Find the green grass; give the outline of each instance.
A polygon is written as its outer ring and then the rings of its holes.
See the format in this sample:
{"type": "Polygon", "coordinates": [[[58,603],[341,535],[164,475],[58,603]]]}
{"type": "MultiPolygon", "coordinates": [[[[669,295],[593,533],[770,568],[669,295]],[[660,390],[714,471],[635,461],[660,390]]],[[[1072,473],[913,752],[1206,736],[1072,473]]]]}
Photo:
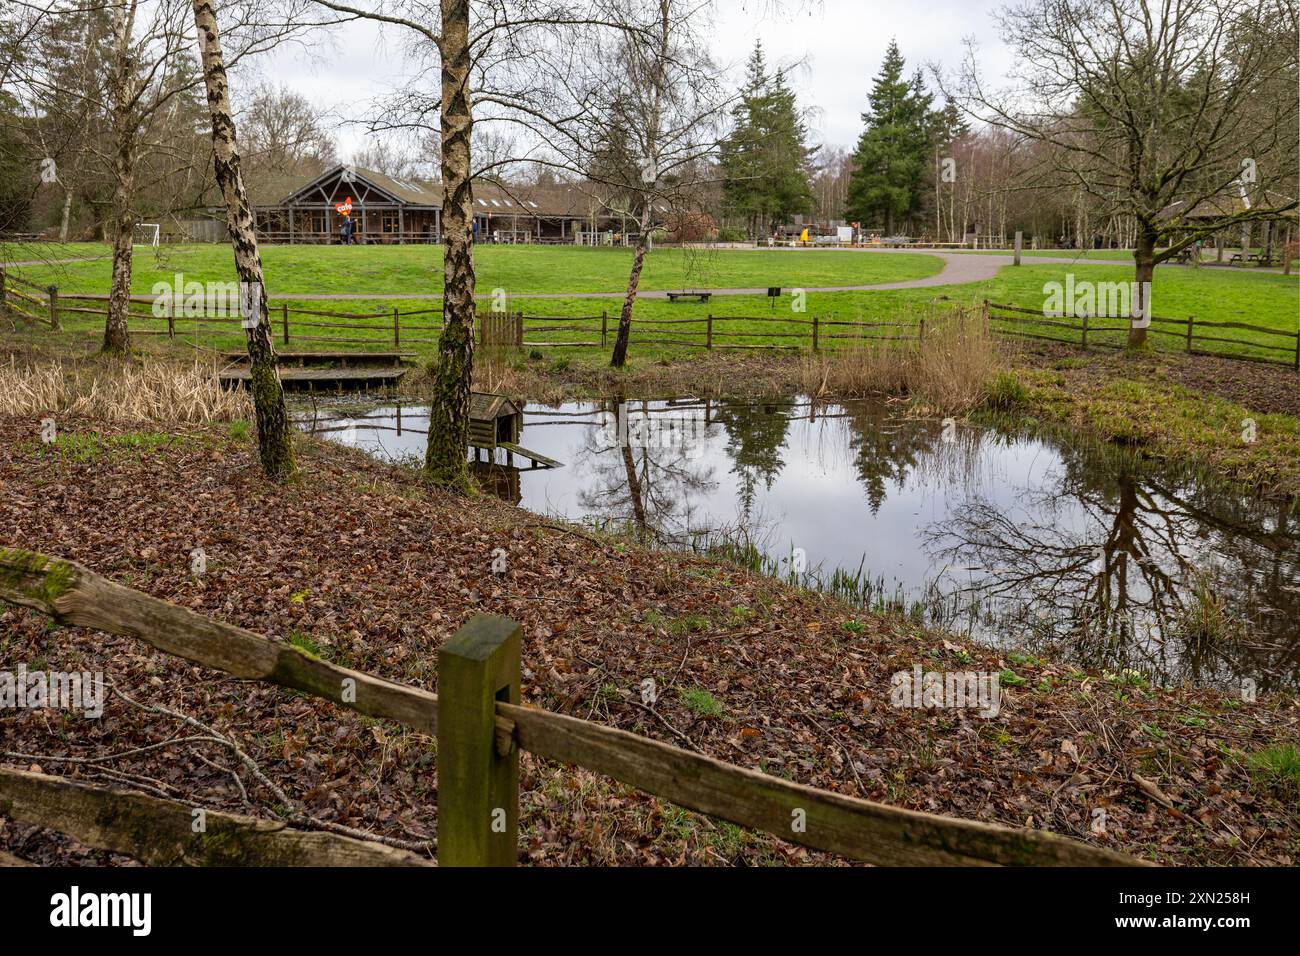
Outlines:
{"type": "MultiPolygon", "coordinates": [[[[1121,260],[1132,263],[1133,255],[1132,250],[1120,249],[1103,249],[1099,250],[1089,249],[1080,250],[1074,249],[1056,249],[1038,250],[1022,249],[1022,258],[1047,258],[1105,260],[1121,260]]],[[[965,254],[988,255],[1008,255],[1014,252],[1013,247],[1004,249],[954,250],[965,254]]]]}
{"type": "Polygon", "coordinates": [[[132,457],[154,452],[160,449],[184,444],[189,438],[154,432],[129,432],[116,435],[102,436],[95,434],[64,432],[57,434],[54,443],[38,445],[24,442],[24,446],[42,455],[48,454],[67,462],[84,464],[105,459],[113,455],[132,457]]]}
{"type": "Polygon", "coordinates": [[[1300,751],[1292,744],[1271,747],[1251,754],[1247,759],[1247,764],[1254,779],[1265,786],[1291,790],[1300,790],[1300,751]]]}
{"type": "Polygon", "coordinates": [[[691,687],[680,692],[682,700],[686,707],[702,716],[713,717],[720,717],[724,714],[722,706],[709,691],[696,687],[691,687]]]}
{"type": "Polygon", "coordinates": [[[1275,489],[1287,495],[1300,491],[1300,421],[1291,415],[1258,413],[1230,400],[1157,379],[1143,380],[1124,378],[1094,382],[1071,381],[1057,371],[1016,371],[1028,394],[1026,401],[1046,418],[1085,429],[1105,441],[1140,450],[1142,454],[1177,460],[1186,467],[1212,471],[1244,486],[1275,489]],[[1247,441],[1243,434],[1247,421],[1254,422],[1254,441],[1247,441]]]}
{"type": "MultiPolygon", "coordinates": [[[[797,287],[876,284],[920,278],[940,272],[943,264],[937,257],[921,253],[871,256],[826,250],[707,251],[666,248],[653,251],[646,259],[640,285],[642,289],[797,287]]],[[[441,294],[443,280],[441,245],[355,246],[268,245],[261,248],[266,284],[272,298],[312,294],[441,294]]],[[[478,293],[487,296],[501,288],[509,297],[531,293],[600,293],[616,295],[624,291],[632,258],[632,249],[483,245],[474,249],[478,293]]],[[[221,243],[137,248],[133,260],[133,294],[150,294],[156,282],[172,283],[177,272],[187,281],[238,281],[229,248],[221,243]]],[[[43,285],[53,282],[66,292],[107,293],[111,279],[109,250],[103,246],[69,254],[97,255],[93,261],[23,268],[22,275],[43,285]]],[[[38,252],[24,253],[10,246],[9,259],[61,258],[60,251],[41,247],[38,252]]]]}
{"type": "MultiPolygon", "coordinates": [[[[935,273],[941,260],[925,254],[870,254],[828,250],[718,251],[697,256],[685,250],[666,248],[650,253],[641,285],[644,291],[701,286],[742,288],[780,285],[786,294],[774,301],[763,295],[716,296],[709,304],[642,299],[636,302],[632,361],[653,362],[682,356],[682,347],[652,340],[671,339],[703,346],[706,315],[760,317],[770,321],[715,321],[715,346],[737,344],[810,345],[810,316],[836,321],[887,321],[914,327],[920,315],[953,305],[976,305],[984,299],[1039,310],[1045,303],[1044,286],[1073,274],[1076,282],[1131,282],[1133,269],[1126,263],[1033,264],[1003,267],[995,278],[980,282],[914,289],[850,292],[809,292],[799,313],[791,288],[901,281],[935,273]]],[[[441,284],[441,246],[268,246],[263,249],[278,347],[283,348],[280,305],[294,309],[351,314],[358,318],[336,319],[290,313],[290,350],[315,350],[393,347],[392,312],[402,311],[401,348],[425,354],[435,349],[437,314],[404,315],[438,307],[441,284]],[[309,298],[311,293],[415,294],[427,288],[430,298],[398,301],[376,299],[326,300],[309,298]],[[311,328],[307,322],[347,324],[348,328],[311,328]]],[[[607,312],[607,341],[611,346],[630,256],[629,250],[485,245],[474,252],[483,307],[491,308],[493,289],[505,290],[509,310],[581,321],[527,323],[525,339],[549,361],[586,358],[605,363],[608,350],[562,344],[600,341],[601,312],[607,312]],[[528,294],[599,292],[607,298],[529,299],[528,294]]],[[[1254,271],[1167,266],[1158,268],[1153,292],[1155,314],[1169,318],[1245,322],[1294,333],[1300,320],[1300,278],[1254,271]]],[[[221,244],[137,250],[134,289],[140,295],[181,271],[187,280],[233,280],[229,250],[221,244]]],[[[110,279],[106,247],[100,247],[101,258],[92,262],[18,270],[32,281],[57,283],[63,292],[105,293],[110,279]]],[[[1239,330],[1212,332],[1240,342],[1205,344],[1215,351],[1285,360],[1286,354],[1260,345],[1285,345],[1287,340],[1239,330]]],[[[242,349],[243,336],[237,325],[218,326],[219,336],[194,336],[195,319],[177,319],[178,342],[224,349],[242,349]]],[[[64,311],[63,325],[91,341],[102,333],[102,318],[64,311]]],[[[1185,343],[1175,327],[1156,325],[1151,337],[1156,348],[1179,350],[1185,343]]],[[[1079,333],[1039,325],[1028,330],[1074,341],[1079,333]]],[[[1124,333],[1092,333],[1092,344],[1122,344],[1124,333]]],[[[138,329],[166,330],[160,319],[144,318],[133,323],[138,329]]],[[[1123,250],[1088,251],[1092,258],[1119,259],[1123,250]]],[[[79,248],[83,255],[97,250],[89,245],[79,248]]]]}

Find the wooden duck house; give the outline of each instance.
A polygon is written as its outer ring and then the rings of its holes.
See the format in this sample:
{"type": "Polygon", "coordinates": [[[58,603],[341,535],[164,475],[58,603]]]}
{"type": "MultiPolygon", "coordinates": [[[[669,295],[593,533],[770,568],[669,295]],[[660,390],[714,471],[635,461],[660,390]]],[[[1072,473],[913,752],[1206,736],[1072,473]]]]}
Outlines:
{"type": "MultiPolygon", "coordinates": [[[[532,461],[532,468],[547,468],[558,467],[561,463],[542,454],[524,448],[519,445],[523,424],[523,415],[521,407],[505,397],[497,394],[473,392],[470,397],[469,444],[471,448],[488,450],[488,461],[494,460],[495,450],[499,448],[505,450],[507,464],[512,466],[516,453],[532,461]]],[[[476,449],[475,456],[476,461],[479,453],[476,449]]]]}
{"type": "Polygon", "coordinates": [[[521,437],[523,412],[515,403],[498,394],[473,392],[470,398],[469,429],[469,442],[471,446],[493,450],[502,445],[516,445],[521,437]]]}

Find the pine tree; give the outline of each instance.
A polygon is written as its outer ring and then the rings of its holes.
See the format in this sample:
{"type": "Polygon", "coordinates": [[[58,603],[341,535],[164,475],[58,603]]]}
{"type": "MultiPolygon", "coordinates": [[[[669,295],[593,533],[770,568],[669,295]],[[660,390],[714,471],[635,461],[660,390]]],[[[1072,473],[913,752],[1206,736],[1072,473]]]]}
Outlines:
{"type": "Polygon", "coordinates": [[[815,149],[807,147],[807,128],[799,114],[795,95],[781,71],[769,77],[761,44],[756,45],[747,63],[745,84],[739,102],[733,110],[733,130],[721,146],[721,163],[724,173],[723,197],[729,212],[745,219],[750,234],[766,233],[771,226],[812,208],[812,192],[809,171],[815,149]]]}
{"type": "Polygon", "coordinates": [[[795,94],[786,83],[784,73],[778,71],[771,84],[768,99],[767,124],[764,133],[764,153],[767,159],[766,185],[772,222],[787,222],[795,215],[810,211],[813,206],[813,193],[809,172],[816,149],[807,146],[807,128],[798,112],[795,94]]]}
{"type": "Polygon", "coordinates": [[[755,232],[759,222],[766,219],[766,209],[759,181],[761,176],[762,152],[761,128],[767,108],[766,99],[769,79],[762,47],[759,41],[747,61],[745,82],[741,97],[732,111],[733,130],[720,147],[720,163],[724,174],[723,199],[729,212],[744,219],[751,234],[755,232]]]}
{"type": "Polygon", "coordinates": [[[923,208],[926,185],[926,172],[931,160],[930,149],[934,130],[931,107],[932,96],[926,92],[919,70],[910,80],[904,78],[905,61],[896,43],[892,40],[869,97],[869,112],[862,114],[865,127],[857,145],[848,193],[847,214],[849,218],[883,227],[889,234],[911,223],[923,208]]]}

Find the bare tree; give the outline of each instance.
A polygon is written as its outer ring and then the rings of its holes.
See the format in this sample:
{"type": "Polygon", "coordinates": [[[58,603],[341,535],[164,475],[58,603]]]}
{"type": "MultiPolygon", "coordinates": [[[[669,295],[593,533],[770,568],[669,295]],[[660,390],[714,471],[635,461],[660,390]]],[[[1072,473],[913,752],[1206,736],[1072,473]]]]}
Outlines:
{"type": "Polygon", "coordinates": [[[228,230],[241,283],[247,345],[251,367],[251,382],[257,423],[259,454],[264,473],[273,480],[282,481],[291,478],[295,472],[290,426],[275,361],[262,268],[253,219],[243,178],[216,13],[212,0],[193,0],[193,13],[201,48],[203,73],[212,125],[212,138],[216,179],[226,204],[228,230]]]}
{"type": "Polygon", "coordinates": [[[963,107],[976,116],[1051,148],[1043,153],[1067,186],[1090,198],[1099,217],[1130,216],[1136,226],[1135,277],[1138,296],[1129,335],[1129,347],[1145,347],[1151,308],[1149,295],[1155,267],[1203,238],[1254,222],[1274,219],[1297,207],[1297,15],[1294,0],[1027,0],[998,14],[998,24],[1017,56],[1012,91],[990,91],[982,84],[972,54],[967,57],[958,83],[963,107]]]}
{"type": "Polygon", "coordinates": [[[530,99],[499,97],[511,120],[522,123],[551,148],[548,161],[591,182],[604,209],[625,213],[638,228],[611,364],[619,368],[626,363],[633,309],[644,263],[655,227],[701,207],[703,189],[718,178],[712,162],[719,149],[721,124],[730,100],[724,91],[723,74],[705,53],[708,5],[688,0],[612,0],[605,6],[605,22],[616,24],[615,41],[574,46],[554,42],[535,53],[541,71],[530,99]]]}
{"type": "Polygon", "coordinates": [[[285,175],[315,176],[335,163],[335,148],[321,113],[304,97],[285,87],[263,84],[255,89],[248,107],[238,116],[242,165],[252,173],[263,172],[285,175]]]}
{"type": "MultiPolygon", "coordinates": [[[[108,234],[113,247],[112,278],[103,345],[106,352],[125,353],[129,348],[128,312],[132,274],[132,244],[143,191],[150,178],[190,197],[189,205],[196,205],[205,185],[188,174],[207,157],[194,147],[201,139],[195,120],[202,113],[197,97],[203,81],[194,58],[192,24],[187,0],[16,0],[33,33],[62,24],[103,23],[103,48],[98,66],[104,81],[82,86],[75,73],[41,59],[0,63],[0,70],[35,103],[61,102],[70,116],[79,109],[102,117],[103,137],[88,143],[95,164],[111,185],[108,234]]],[[[238,11],[229,34],[237,38],[225,55],[228,66],[277,44],[295,28],[289,23],[268,30],[264,25],[271,0],[241,0],[231,8],[238,11]]]]}

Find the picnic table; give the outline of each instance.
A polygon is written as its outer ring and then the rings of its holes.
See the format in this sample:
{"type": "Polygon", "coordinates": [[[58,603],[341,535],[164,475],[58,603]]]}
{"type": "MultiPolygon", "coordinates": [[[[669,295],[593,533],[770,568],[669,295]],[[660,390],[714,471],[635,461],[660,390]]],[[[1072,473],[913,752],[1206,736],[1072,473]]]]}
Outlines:
{"type": "Polygon", "coordinates": [[[1233,254],[1229,260],[1230,264],[1237,261],[1248,262],[1255,262],[1261,266],[1269,266],[1273,264],[1274,260],[1270,257],[1265,256],[1257,253],[1250,253],[1244,256],[1239,252],[1233,254]]]}
{"type": "Polygon", "coordinates": [[[712,293],[705,291],[679,291],[677,292],[667,292],[666,294],[670,301],[675,302],[680,298],[693,298],[701,302],[708,302],[712,293]]]}

